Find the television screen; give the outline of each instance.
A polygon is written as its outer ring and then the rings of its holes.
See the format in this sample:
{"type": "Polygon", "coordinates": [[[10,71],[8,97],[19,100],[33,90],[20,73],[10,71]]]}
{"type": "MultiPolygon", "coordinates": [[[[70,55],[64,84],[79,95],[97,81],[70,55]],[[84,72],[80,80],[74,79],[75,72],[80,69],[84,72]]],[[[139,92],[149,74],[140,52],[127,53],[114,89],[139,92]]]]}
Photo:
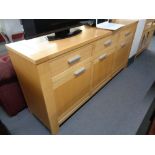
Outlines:
{"type": "Polygon", "coordinates": [[[83,21],[88,21],[85,19],[25,19],[21,20],[22,22],[22,24],[24,29],[24,33],[25,39],[28,39],[43,35],[53,33],[60,32],[65,30],[69,30],[69,29],[74,27],[81,26],[83,21]]]}

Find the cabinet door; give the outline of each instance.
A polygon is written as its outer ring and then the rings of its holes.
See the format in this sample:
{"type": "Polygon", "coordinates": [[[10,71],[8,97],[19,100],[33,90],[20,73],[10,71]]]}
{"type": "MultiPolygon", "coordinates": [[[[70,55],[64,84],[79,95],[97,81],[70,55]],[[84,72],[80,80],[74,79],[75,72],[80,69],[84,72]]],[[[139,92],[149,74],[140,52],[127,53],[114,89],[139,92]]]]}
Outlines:
{"type": "Polygon", "coordinates": [[[145,31],[145,34],[144,32],[139,46],[139,50],[137,51],[141,51],[137,53],[140,53],[149,46],[150,43],[154,32],[154,30],[148,30],[150,31],[145,31]]]}
{"type": "Polygon", "coordinates": [[[154,33],[154,30],[149,30],[151,31],[147,32],[147,38],[145,44],[146,49],[149,45],[151,41],[152,37],[154,33]]]}
{"type": "Polygon", "coordinates": [[[143,33],[139,46],[139,50],[143,49],[145,45],[146,39],[146,35],[147,34],[143,33]]]}
{"type": "Polygon", "coordinates": [[[108,51],[103,53],[96,58],[93,63],[93,88],[95,88],[104,82],[112,73],[112,69],[114,54],[114,49],[112,49],[108,51]]]}
{"type": "Polygon", "coordinates": [[[130,50],[131,46],[131,42],[132,44],[131,40],[130,42],[123,42],[119,43],[118,49],[116,53],[115,51],[114,67],[113,65],[114,72],[115,72],[121,68],[121,67],[125,66],[128,60],[130,50]]]}
{"type": "Polygon", "coordinates": [[[83,99],[88,97],[90,92],[90,90],[91,80],[90,82],[91,74],[90,63],[87,64],[78,66],[75,68],[71,69],[68,71],[64,72],[53,79],[53,84],[55,100],[57,108],[57,112],[59,119],[63,119],[61,118],[66,114],[67,116],[67,112],[69,112],[80,103],[83,99]]]}

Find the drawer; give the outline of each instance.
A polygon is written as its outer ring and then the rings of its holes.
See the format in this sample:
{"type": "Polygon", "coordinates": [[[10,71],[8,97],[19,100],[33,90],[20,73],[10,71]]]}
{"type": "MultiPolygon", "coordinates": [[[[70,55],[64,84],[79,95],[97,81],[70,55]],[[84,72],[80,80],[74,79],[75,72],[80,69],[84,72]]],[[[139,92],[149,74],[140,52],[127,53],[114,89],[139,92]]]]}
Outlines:
{"type": "Polygon", "coordinates": [[[151,28],[153,25],[154,20],[152,19],[147,19],[146,23],[145,24],[145,28],[144,29],[145,31],[151,28]]]}
{"type": "Polygon", "coordinates": [[[105,50],[106,48],[106,50],[111,48],[115,46],[116,45],[116,41],[115,37],[116,39],[115,35],[113,35],[99,40],[97,41],[96,41],[95,45],[95,49],[93,53],[93,55],[97,55],[96,56],[103,52],[103,50],[105,50]]]}
{"type": "MultiPolygon", "coordinates": [[[[118,50],[123,49],[127,47],[130,47],[131,48],[132,43],[132,39],[131,41],[125,40],[121,40],[123,41],[120,41],[117,47],[118,47],[118,50]]],[[[129,51],[130,51],[130,50],[129,49],[129,51]]]]}
{"type": "Polygon", "coordinates": [[[128,41],[130,42],[131,41],[135,31],[135,27],[133,26],[131,27],[129,27],[125,29],[120,32],[120,41],[125,41],[123,40],[128,41]]]}
{"type": "Polygon", "coordinates": [[[49,62],[51,70],[52,76],[54,76],[60,73],[65,71],[65,70],[70,68],[84,61],[85,60],[90,58],[92,54],[93,46],[94,45],[88,45],[90,46],[86,46],[74,51],[72,51],[66,54],[60,56],[56,58],[49,62]]]}
{"type": "Polygon", "coordinates": [[[89,63],[84,63],[86,64],[81,64],[74,67],[52,78],[53,86],[53,90],[56,103],[58,118],[59,116],[59,120],[63,119],[62,117],[66,114],[67,116],[67,111],[69,112],[75,107],[79,104],[80,104],[82,99],[89,96],[90,92],[91,80],[91,64],[89,63]]]}

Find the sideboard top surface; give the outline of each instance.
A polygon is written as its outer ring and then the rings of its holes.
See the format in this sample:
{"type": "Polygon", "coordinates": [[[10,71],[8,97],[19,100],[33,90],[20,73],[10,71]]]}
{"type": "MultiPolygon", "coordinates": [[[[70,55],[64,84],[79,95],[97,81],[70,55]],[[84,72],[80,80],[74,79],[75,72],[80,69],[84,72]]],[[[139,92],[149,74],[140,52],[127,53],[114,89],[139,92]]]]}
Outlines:
{"type": "MultiPolygon", "coordinates": [[[[87,44],[110,35],[113,33],[112,31],[94,28],[94,27],[85,26],[81,26],[82,32],[82,33],[73,37],[68,38],[54,41],[48,41],[46,37],[44,36],[28,40],[23,40],[18,42],[7,44],[6,46],[9,51],[14,52],[19,55],[30,61],[35,64],[39,64],[49,60],[57,56],[72,50],[80,47],[87,44]]],[[[125,25],[124,27],[128,26],[137,22],[136,20],[118,20],[114,21],[117,23],[121,23],[125,25]]]]}

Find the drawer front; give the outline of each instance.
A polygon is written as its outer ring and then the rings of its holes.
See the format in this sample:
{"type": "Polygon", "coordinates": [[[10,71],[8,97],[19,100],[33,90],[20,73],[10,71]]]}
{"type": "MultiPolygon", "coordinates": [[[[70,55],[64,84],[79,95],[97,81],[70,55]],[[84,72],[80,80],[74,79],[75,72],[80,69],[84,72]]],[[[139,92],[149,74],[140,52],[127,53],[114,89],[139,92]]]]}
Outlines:
{"type": "Polygon", "coordinates": [[[96,56],[103,52],[103,50],[106,50],[112,48],[116,45],[116,41],[115,37],[116,39],[115,35],[113,35],[99,40],[97,41],[96,41],[95,45],[95,49],[93,53],[94,56],[96,56]]]}
{"type": "Polygon", "coordinates": [[[51,70],[51,76],[55,76],[60,73],[66,71],[64,70],[69,69],[77,64],[78,64],[84,61],[85,60],[90,58],[92,53],[93,47],[93,45],[88,45],[90,46],[86,46],[74,51],[68,53],[58,57],[49,62],[51,70]]]}
{"type": "Polygon", "coordinates": [[[147,21],[146,21],[144,30],[146,30],[150,29],[153,25],[154,20],[152,19],[147,19],[147,21]]]}
{"type": "Polygon", "coordinates": [[[73,108],[77,106],[84,97],[88,97],[90,92],[91,78],[91,64],[89,63],[85,64],[79,65],[75,67],[73,68],[75,69],[71,69],[63,73],[56,76],[52,79],[53,83],[53,85],[55,100],[57,108],[57,113],[60,120],[62,115],[63,116],[66,111],[69,111],[70,108],[73,108]]]}
{"type": "Polygon", "coordinates": [[[110,49],[110,50],[103,53],[96,58],[93,62],[93,88],[95,88],[101,84],[105,81],[111,76],[112,72],[112,68],[114,60],[115,49],[110,49]]]}
{"type": "Polygon", "coordinates": [[[123,29],[120,33],[120,41],[129,41],[129,43],[132,39],[135,31],[135,27],[133,26],[131,27],[129,27],[124,30],[123,29]]]}

